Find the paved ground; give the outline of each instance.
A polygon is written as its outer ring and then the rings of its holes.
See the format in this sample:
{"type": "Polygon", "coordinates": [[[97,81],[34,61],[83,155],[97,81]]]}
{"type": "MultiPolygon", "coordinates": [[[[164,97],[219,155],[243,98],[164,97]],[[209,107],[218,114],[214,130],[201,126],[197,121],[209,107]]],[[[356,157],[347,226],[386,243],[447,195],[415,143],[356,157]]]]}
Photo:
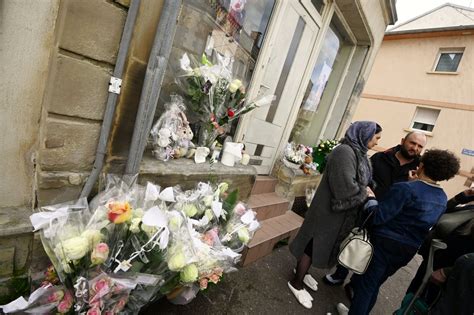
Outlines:
{"type": "MultiPolygon", "coordinates": [[[[288,246],[284,246],[274,250],[273,254],[246,267],[242,268],[237,272],[227,275],[221,283],[201,293],[188,305],[180,306],[173,305],[164,299],[152,305],[141,313],[146,314],[270,314],[274,315],[285,314],[338,314],[334,306],[339,302],[348,303],[342,287],[329,287],[320,281],[321,277],[325,274],[326,270],[311,269],[310,273],[320,282],[318,292],[311,292],[314,299],[312,310],[307,310],[298,303],[287,287],[287,282],[291,276],[291,272],[296,262],[288,250],[288,246]]],[[[409,265],[399,271],[385,283],[380,292],[376,305],[371,314],[376,315],[392,314],[394,310],[398,308],[405,291],[417,268],[419,259],[415,258],[409,265]]]]}

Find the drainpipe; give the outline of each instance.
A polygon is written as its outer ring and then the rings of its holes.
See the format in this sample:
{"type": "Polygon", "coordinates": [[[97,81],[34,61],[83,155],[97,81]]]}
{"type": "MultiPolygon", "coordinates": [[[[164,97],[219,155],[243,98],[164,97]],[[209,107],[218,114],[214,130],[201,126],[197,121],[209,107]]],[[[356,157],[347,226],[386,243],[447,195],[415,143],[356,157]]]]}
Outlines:
{"type": "Polygon", "coordinates": [[[129,8],[123,32],[113,75],[110,80],[108,97],[103,120],[93,168],[81,192],[81,197],[88,197],[103,167],[107,144],[114,116],[117,101],[120,91],[121,79],[123,72],[127,55],[131,40],[133,30],[141,0],[133,0],[129,8]]]}
{"type": "Polygon", "coordinates": [[[134,130],[128,157],[125,173],[133,175],[138,173],[140,164],[146,145],[148,135],[152,125],[157,104],[168,60],[171,50],[177,25],[177,20],[182,3],[182,0],[176,0],[172,1],[164,1],[163,9],[156,31],[154,40],[147,67],[143,86],[140,98],[139,106],[134,127],[134,130]]]}

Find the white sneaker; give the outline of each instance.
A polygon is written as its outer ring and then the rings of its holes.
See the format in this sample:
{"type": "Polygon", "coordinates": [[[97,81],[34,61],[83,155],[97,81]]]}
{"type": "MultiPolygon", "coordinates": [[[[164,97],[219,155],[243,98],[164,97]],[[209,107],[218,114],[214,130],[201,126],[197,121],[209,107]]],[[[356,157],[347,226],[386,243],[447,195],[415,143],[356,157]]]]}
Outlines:
{"type": "Polygon", "coordinates": [[[349,312],[349,308],[342,303],[338,303],[336,306],[336,310],[337,309],[339,315],[347,315],[349,312]]]}

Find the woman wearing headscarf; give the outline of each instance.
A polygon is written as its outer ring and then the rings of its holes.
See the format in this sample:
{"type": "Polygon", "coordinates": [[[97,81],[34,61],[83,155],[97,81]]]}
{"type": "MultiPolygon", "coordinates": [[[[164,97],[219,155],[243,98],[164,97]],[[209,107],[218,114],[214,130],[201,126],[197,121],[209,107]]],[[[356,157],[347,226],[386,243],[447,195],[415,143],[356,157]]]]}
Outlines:
{"type": "Polygon", "coordinates": [[[381,137],[382,128],[374,122],[368,121],[360,121],[352,123],[340,144],[330,154],[321,180],[310,207],[307,212],[303,223],[296,237],[290,245],[290,251],[298,259],[294,277],[287,285],[300,303],[307,308],[312,308],[312,296],[304,289],[304,283],[313,290],[317,289],[315,280],[307,273],[311,265],[318,268],[331,268],[337,263],[337,256],[341,242],[355,225],[359,215],[359,209],[367,197],[367,187],[371,181],[371,167],[367,155],[367,151],[376,145],[381,137]]]}

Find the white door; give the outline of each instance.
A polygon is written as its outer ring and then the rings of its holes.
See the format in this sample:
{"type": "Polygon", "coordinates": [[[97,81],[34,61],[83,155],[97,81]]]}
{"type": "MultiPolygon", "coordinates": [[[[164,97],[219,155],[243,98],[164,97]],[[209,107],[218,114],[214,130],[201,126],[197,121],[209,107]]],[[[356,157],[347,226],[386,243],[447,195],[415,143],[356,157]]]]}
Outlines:
{"type": "Polygon", "coordinates": [[[274,94],[276,98],[272,105],[257,109],[247,115],[246,119],[241,123],[240,130],[242,142],[246,144],[246,150],[251,156],[251,164],[257,168],[259,174],[269,174],[284,142],[288,140],[289,135],[288,128],[293,128],[288,123],[292,113],[298,110],[300,104],[297,100],[297,96],[303,83],[308,83],[302,81],[303,74],[307,68],[312,50],[321,25],[320,17],[312,17],[299,1],[294,0],[279,1],[274,13],[263,49],[256,68],[251,89],[255,91],[252,95],[265,95],[274,94]]]}

